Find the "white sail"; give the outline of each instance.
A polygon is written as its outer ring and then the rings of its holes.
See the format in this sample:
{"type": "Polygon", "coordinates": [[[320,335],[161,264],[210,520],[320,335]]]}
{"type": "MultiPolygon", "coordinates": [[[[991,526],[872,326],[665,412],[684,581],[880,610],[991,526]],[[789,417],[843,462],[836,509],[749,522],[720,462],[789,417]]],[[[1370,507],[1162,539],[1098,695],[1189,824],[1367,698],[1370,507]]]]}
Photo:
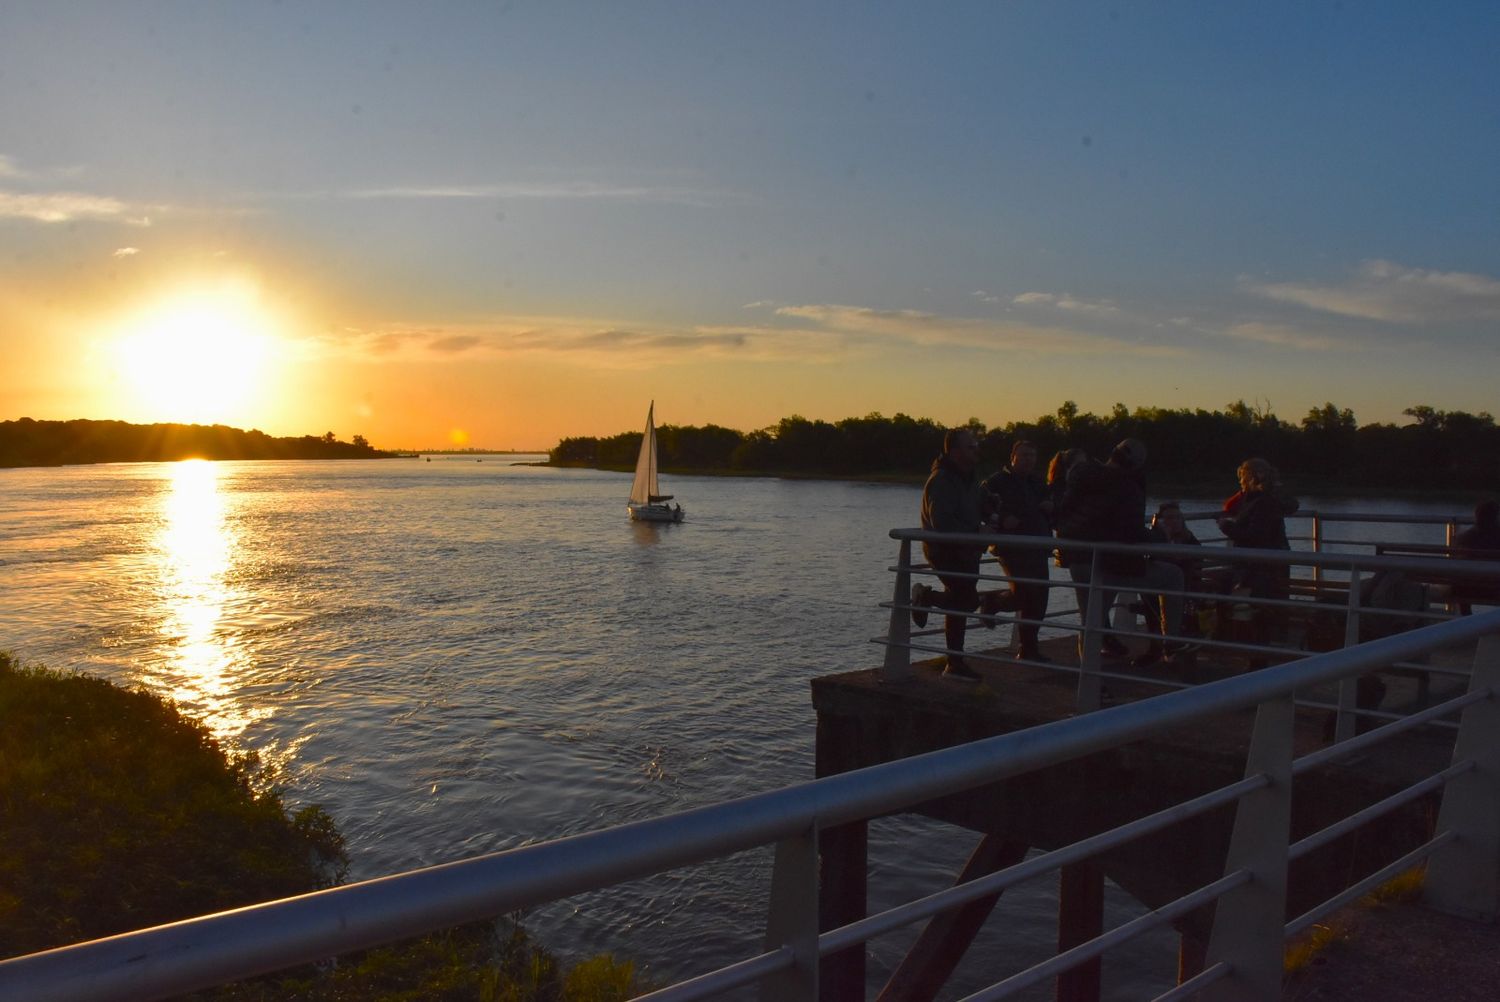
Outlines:
{"type": "Polygon", "coordinates": [[[667,505],[673,496],[660,494],[657,473],[657,441],[654,425],[654,400],[649,408],[627,509],[632,520],[650,522],[682,522],[684,515],[681,505],[667,505]]]}
{"type": "Polygon", "coordinates": [[[657,473],[656,438],[654,428],[654,400],[648,410],[645,429],[629,498],[629,502],[634,505],[648,504],[657,499],[659,492],[657,473]]]}

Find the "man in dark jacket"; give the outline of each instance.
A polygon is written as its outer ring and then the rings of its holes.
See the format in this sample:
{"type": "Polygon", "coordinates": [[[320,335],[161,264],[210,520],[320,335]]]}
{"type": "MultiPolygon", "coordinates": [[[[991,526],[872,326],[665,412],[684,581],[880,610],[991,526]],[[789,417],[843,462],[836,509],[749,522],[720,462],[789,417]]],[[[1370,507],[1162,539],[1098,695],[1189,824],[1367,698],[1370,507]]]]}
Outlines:
{"type": "MultiPolygon", "coordinates": [[[[1058,537],[1113,543],[1145,543],[1149,541],[1145,520],[1145,491],[1141,480],[1147,451],[1140,441],[1129,437],[1115,446],[1107,463],[1079,463],[1070,471],[1058,527],[1058,537]]],[[[1182,595],[1184,578],[1180,568],[1133,553],[1100,553],[1097,563],[1102,577],[1099,593],[1103,625],[1108,626],[1108,616],[1116,591],[1131,590],[1163,595],[1153,632],[1169,637],[1177,636],[1182,616],[1182,595]]],[[[1175,647],[1164,648],[1161,641],[1155,641],[1131,663],[1142,668],[1174,652],[1175,647]]],[[[1068,564],[1074,581],[1084,585],[1091,580],[1091,561],[1082,553],[1068,564]]],[[[1122,656],[1125,648],[1114,637],[1106,636],[1103,646],[1105,655],[1122,656]]],[[[1080,617],[1087,617],[1086,589],[1079,588],[1080,617]]]]}
{"type": "MultiPolygon", "coordinates": [[[[1051,537],[1053,503],[1047,487],[1035,472],[1038,457],[1035,444],[1019,438],[1012,447],[1009,465],[986,480],[983,485],[995,510],[996,526],[1002,534],[1051,537]]],[[[1018,659],[1045,663],[1050,660],[1040,653],[1038,646],[1039,623],[1045,617],[1050,590],[1046,585],[1013,581],[1011,585],[1011,603],[1019,609],[1023,622],[1016,627],[1020,645],[1018,659]]],[[[1049,552],[1046,548],[1006,547],[998,544],[992,548],[1008,576],[1043,580],[1049,578],[1049,552]]]]}
{"type": "MultiPolygon", "coordinates": [[[[930,606],[956,613],[945,616],[945,644],[950,652],[944,676],[972,683],[981,679],[962,657],[968,614],[980,606],[977,577],[983,546],[923,541],[923,552],[945,588],[940,593],[921,581],[912,585],[912,616],[918,627],[925,627],[930,606]]],[[[938,532],[977,533],[982,530],[985,515],[981,489],[975,475],[979,454],[978,440],[968,428],[955,428],[945,434],[943,455],[935,459],[923,492],[921,507],[922,528],[938,532]]]]}

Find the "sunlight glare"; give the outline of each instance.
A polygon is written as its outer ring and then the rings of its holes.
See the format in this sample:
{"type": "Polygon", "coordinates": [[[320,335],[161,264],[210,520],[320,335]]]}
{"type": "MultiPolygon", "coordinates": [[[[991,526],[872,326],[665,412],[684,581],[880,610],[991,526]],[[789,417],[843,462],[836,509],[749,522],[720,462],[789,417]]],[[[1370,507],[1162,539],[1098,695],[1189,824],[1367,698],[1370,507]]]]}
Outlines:
{"type": "Polygon", "coordinates": [[[236,697],[230,680],[244,659],[232,634],[219,628],[226,607],[239,597],[228,579],[237,538],[226,518],[225,502],[218,484],[219,464],[199,459],[172,464],[170,491],[164,496],[162,529],[159,539],[162,596],[167,615],[161,626],[163,643],[169,649],[173,675],[167,682],[171,698],[198,711],[213,732],[221,738],[234,737],[269,710],[252,708],[236,697]]]}
{"type": "Polygon", "coordinates": [[[266,397],[265,374],[275,341],[276,324],[261,304],[255,288],[247,283],[224,283],[175,293],[132,317],[113,339],[117,366],[126,390],[158,420],[202,423],[231,422],[266,397]]]}

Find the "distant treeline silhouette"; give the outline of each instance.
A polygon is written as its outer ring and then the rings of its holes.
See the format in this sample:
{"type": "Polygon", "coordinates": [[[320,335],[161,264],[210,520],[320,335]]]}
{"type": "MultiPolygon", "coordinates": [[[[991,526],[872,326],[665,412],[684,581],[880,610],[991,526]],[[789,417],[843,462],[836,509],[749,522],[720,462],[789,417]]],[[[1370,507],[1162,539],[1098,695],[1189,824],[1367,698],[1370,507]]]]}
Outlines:
{"type": "MultiPolygon", "coordinates": [[[[972,417],[967,423],[981,439],[981,466],[995,469],[1006,463],[1013,440],[1024,437],[1036,443],[1044,461],[1061,448],[1080,447],[1101,460],[1121,438],[1136,437],[1147,443],[1152,478],[1183,483],[1228,483],[1232,489],[1236,464],[1252,456],[1264,457],[1298,482],[1435,489],[1493,490],[1500,485],[1500,430],[1490,414],[1441,411],[1423,404],[1405,409],[1410,424],[1358,424],[1352,411],[1329,403],[1311,410],[1297,423],[1282,421],[1268,409],[1237,401],[1218,411],[1115,406],[1107,416],[1083,412],[1070,400],[1053,414],[990,429],[972,417]]],[[[682,471],[919,478],[941,450],[945,427],[929,419],[875,414],[830,423],[791,416],[770,427],[746,433],[713,425],[657,427],[660,467],[682,471]]],[[[564,438],[548,455],[553,465],[632,469],[640,446],[642,432],[626,432],[607,438],[564,438]]]]}
{"type": "Polygon", "coordinates": [[[372,448],[361,434],[353,436],[353,442],[339,441],[331,431],[321,436],[274,437],[257,430],[248,431],[221,425],[158,424],[140,425],[108,420],[51,421],[22,418],[0,422],[0,467],[45,466],[110,462],[158,462],[197,458],[219,460],[274,459],[340,459],[393,457],[397,454],[372,448]]]}

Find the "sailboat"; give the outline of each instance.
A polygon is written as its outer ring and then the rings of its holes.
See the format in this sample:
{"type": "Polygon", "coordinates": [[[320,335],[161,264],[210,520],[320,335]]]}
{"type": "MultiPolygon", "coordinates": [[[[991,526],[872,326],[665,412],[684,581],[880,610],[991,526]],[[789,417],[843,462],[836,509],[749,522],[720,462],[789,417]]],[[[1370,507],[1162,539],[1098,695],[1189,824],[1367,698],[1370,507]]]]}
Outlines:
{"type": "Polygon", "coordinates": [[[654,426],[654,400],[648,409],[645,430],[636,467],[627,509],[631,520],[657,522],[682,522],[684,513],[681,506],[668,504],[674,496],[660,494],[657,471],[657,441],[654,426]]]}

